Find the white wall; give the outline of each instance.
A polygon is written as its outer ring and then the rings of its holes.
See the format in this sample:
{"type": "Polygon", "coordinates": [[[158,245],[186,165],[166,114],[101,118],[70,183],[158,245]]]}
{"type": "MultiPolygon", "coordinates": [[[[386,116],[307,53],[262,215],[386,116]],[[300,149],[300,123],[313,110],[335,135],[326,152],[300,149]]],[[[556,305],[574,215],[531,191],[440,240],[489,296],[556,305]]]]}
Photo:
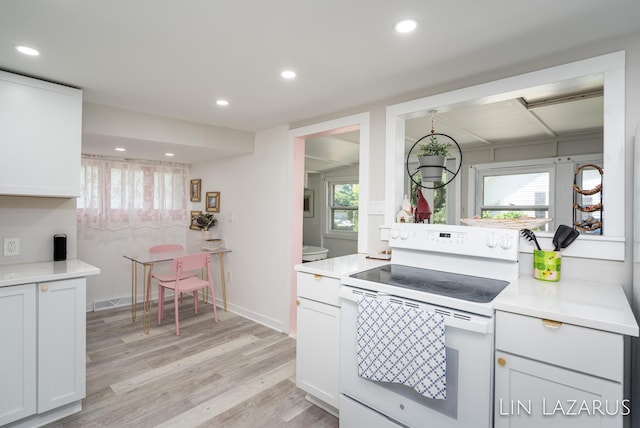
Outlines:
{"type": "MultiPolygon", "coordinates": [[[[289,171],[287,147],[288,127],[284,126],[256,133],[255,153],[213,162],[192,165],[192,178],[202,178],[202,191],[221,191],[220,213],[215,215],[220,219],[215,232],[223,238],[226,244],[233,252],[227,256],[225,267],[233,279],[227,282],[227,294],[229,309],[280,331],[287,332],[289,328],[290,282],[290,239],[291,233],[289,219],[291,210],[288,192],[291,186],[288,176],[289,171]]],[[[202,205],[193,205],[193,210],[201,210],[202,205]]]]}
{"type": "Polygon", "coordinates": [[[53,234],[67,234],[67,259],[76,258],[77,251],[76,244],[76,198],[51,198],[0,196],[0,244],[3,244],[4,238],[20,238],[20,254],[16,256],[5,257],[0,250],[0,265],[4,265],[53,260],[53,234]]]}

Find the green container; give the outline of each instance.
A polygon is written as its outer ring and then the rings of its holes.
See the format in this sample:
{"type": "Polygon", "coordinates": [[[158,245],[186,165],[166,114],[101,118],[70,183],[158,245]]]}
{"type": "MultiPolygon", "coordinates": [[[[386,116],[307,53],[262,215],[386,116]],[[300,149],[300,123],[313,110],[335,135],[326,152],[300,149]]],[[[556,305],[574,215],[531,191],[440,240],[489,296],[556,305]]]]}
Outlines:
{"type": "Polygon", "coordinates": [[[544,281],[555,282],[559,281],[561,276],[561,253],[554,251],[548,251],[534,250],[533,255],[533,274],[534,278],[544,281]]]}

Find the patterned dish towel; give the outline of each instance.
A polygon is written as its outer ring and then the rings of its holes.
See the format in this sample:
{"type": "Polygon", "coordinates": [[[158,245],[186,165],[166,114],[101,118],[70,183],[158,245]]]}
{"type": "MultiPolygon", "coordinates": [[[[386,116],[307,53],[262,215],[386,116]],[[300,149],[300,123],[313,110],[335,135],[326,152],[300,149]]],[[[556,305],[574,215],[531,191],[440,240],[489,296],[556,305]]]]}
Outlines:
{"type": "Polygon", "coordinates": [[[359,300],[357,336],[358,370],[361,377],[377,381],[399,383],[413,388],[423,396],[435,399],[446,399],[446,356],[444,319],[442,315],[402,305],[364,296],[359,300]]]}

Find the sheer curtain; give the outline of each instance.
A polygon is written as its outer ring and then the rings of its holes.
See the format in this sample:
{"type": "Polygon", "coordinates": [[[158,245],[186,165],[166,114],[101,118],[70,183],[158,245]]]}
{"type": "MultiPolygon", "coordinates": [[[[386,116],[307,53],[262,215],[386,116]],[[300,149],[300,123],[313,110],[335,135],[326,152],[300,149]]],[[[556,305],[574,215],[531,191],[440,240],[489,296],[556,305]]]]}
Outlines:
{"type": "Polygon", "coordinates": [[[86,237],[108,231],[119,231],[121,235],[147,229],[160,229],[176,226],[184,227],[188,225],[187,203],[188,181],[188,167],[184,165],[155,163],[83,156],[81,172],[81,195],[78,199],[77,219],[79,236],[86,237]]]}

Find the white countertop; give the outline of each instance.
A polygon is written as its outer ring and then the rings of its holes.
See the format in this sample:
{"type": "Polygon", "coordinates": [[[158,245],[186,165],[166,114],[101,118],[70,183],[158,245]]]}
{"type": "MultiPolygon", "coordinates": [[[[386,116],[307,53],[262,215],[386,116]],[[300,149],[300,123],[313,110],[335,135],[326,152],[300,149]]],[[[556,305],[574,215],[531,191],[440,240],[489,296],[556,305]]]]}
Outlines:
{"type": "Polygon", "coordinates": [[[507,287],[494,301],[495,309],[519,314],[548,319],[625,335],[639,336],[639,328],[621,285],[563,279],[558,282],[547,282],[528,277],[524,277],[507,287]]]}
{"type": "Polygon", "coordinates": [[[82,277],[100,274],[100,269],[81,260],[77,259],[62,261],[52,261],[28,263],[0,266],[0,287],[31,283],[51,281],[82,277]]]}
{"type": "Polygon", "coordinates": [[[339,278],[357,272],[377,267],[389,263],[388,260],[369,259],[366,254],[353,254],[351,255],[343,256],[295,265],[295,270],[301,272],[320,275],[335,278],[339,278]]]}

